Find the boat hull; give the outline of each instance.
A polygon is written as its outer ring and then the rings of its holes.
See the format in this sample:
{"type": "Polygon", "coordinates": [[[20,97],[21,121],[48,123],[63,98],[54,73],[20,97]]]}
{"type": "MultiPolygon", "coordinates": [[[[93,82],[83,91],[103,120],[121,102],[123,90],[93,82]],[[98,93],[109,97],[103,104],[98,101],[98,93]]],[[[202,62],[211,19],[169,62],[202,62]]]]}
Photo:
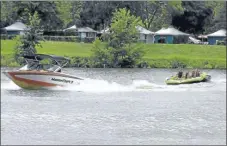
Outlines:
{"type": "Polygon", "coordinates": [[[206,74],[207,73],[203,73],[203,74],[200,75],[202,76],[186,79],[179,79],[169,78],[165,80],[167,81],[165,81],[167,85],[173,85],[186,84],[190,84],[202,82],[207,82],[211,80],[211,76],[206,74]]]}
{"type": "Polygon", "coordinates": [[[59,86],[63,86],[78,85],[84,79],[61,73],[55,72],[29,71],[10,71],[8,72],[3,72],[6,76],[12,80],[15,84],[22,88],[27,89],[48,89],[59,86]]]}

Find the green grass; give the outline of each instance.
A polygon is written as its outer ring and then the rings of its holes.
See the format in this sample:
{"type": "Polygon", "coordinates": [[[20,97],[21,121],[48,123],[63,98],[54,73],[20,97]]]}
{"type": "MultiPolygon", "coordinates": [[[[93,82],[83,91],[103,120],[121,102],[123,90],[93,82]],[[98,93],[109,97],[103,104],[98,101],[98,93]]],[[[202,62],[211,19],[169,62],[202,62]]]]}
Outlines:
{"type": "MultiPolygon", "coordinates": [[[[37,48],[37,52],[39,53],[46,54],[51,54],[63,56],[68,56],[72,57],[75,56],[86,57],[90,56],[91,52],[92,44],[79,43],[65,42],[58,42],[46,41],[41,43],[42,44],[42,48],[37,48]]],[[[1,40],[1,51],[2,55],[9,55],[13,53],[13,50],[16,44],[16,42],[12,40],[1,40]]]]}
{"type": "Polygon", "coordinates": [[[226,68],[226,46],[210,45],[205,45],[185,44],[157,44],[147,45],[146,43],[146,53],[144,57],[144,59],[148,61],[151,65],[153,64],[154,66],[159,67],[165,68],[171,66],[172,62],[177,61],[175,62],[180,62],[187,65],[188,68],[226,68]]]}
{"type": "MultiPolygon", "coordinates": [[[[204,45],[182,44],[145,44],[144,47],[146,53],[143,59],[147,61],[151,66],[160,68],[169,68],[175,62],[186,64],[188,68],[189,67],[196,68],[194,67],[203,68],[226,68],[226,46],[210,45],[204,45]]],[[[75,56],[82,57],[90,57],[91,53],[92,44],[81,43],[67,42],[57,42],[47,41],[41,43],[43,48],[37,48],[38,53],[49,54],[53,54],[62,56],[75,57],[75,56]]],[[[1,40],[1,53],[3,57],[9,59],[12,55],[16,42],[12,40],[1,40]]],[[[0,65],[5,65],[4,60],[0,65]]]]}
{"type": "Polygon", "coordinates": [[[185,44],[156,44],[148,45],[146,44],[147,51],[145,57],[146,58],[164,58],[183,57],[188,57],[197,59],[202,57],[203,58],[221,58],[225,59],[226,57],[226,46],[222,46],[212,45],[214,46],[208,45],[203,45],[185,44]]]}

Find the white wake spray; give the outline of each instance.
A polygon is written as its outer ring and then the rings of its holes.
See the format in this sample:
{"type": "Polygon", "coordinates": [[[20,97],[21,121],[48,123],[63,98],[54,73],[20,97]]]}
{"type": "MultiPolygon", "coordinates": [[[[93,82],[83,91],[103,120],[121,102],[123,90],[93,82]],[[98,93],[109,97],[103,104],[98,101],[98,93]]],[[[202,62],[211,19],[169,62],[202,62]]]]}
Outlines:
{"type": "MultiPolygon", "coordinates": [[[[78,85],[74,85],[63,87],[57,87],[50,90],[62,90],[84,92],[94,92],[98,93],[109,92],[126,92],[139,91],[137,92],[152,91],[165,92],[165,91],[169,92],[173,92],[194,91],[199,91],[214,90],[218,89],[222,90],[226,90],[224,85],[226,85],[226,80],[222,78],[223,79],[214,79],[210,82],[206,83],[188,84],[176,85],[172,85],[158,84],[152,83],[146,80],[135,80],[129,85],[125,85],[114,82],[109,82],[104,80],[90,79],[86,79],[81,82],[82,83],[78,85]]],[[[19,87],[11,81],[9,82],[5,82],[1,83],[1,89],[4,90],[15,90],[22,89],[19,87]]]]}

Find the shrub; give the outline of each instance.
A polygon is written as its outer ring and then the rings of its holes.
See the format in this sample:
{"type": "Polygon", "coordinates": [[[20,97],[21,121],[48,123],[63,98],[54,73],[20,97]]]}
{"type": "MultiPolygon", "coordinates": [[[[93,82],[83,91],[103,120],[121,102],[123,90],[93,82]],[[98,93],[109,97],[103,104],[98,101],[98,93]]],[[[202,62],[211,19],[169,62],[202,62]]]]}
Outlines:
{"type": "Polygon", "coordinates": [[[186,65],[184,63],[177,60],[173,60],[175,61],[172,61],[172,68],[186,68],[186,65]]]}
{"type": "Polygon", "coordinates": [[[92,67],[92,59],[89,57],[73,57],[72,56],[71,61],[69,65],[71,67],[78,67],[87,68],[92,67]]]}
{"type": "Polygon", "coordinates": [[[216,45],[226,45],[226,41],[222,40],[224,41],[217,40],[216,43],[216,45]]]}
{"type": "Polygon", "coordinates": [[[149,67],[149,63],[146,61],[142,61],[138,63],[137,66],[139,68],[148,68],[149,67]]]}
{"type": "Polygon", "coordinates": [[[1,34],[1,40],[5,40],[9,39],[10,40],[14,39],[17,35],[13,35],[1,34]]]}

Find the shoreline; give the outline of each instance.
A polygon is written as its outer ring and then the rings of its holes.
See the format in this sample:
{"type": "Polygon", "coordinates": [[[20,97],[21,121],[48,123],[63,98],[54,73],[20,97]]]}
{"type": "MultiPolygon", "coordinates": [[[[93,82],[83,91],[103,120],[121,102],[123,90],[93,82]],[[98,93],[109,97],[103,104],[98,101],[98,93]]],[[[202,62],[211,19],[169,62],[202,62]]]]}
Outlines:
{"type": "MultiPolygon", "coordinates": [[[[105,67],[106,68],[102,67],[77,67],[73,65],[70,65],[63,68],[89,68],[93,69],[91,68],[104,69],[178,69],[181,67],[177,68],[178,67],[174,68],[170,68],[166,67],[167,68],[161,67],[139,67],[123,68],[119,67],[115,68],[105,67]]],[[[211,69],[226,70],[226,68],[212,67],[206,67],[208,68],[202,67],[183,67],[185,68],[180,68],[184,70],[185,69],[211,69]]],[[[9,65],[5,65],[1,64],[1,68],[14,68],[18,67],[18,68],[23,66],[24,65],[19,65],[13,62],[13,63],[9,65]]]]}
{"type": "MultiPolygon", "coordinates": [[[[143,48],[145,54],[141,61],[136,63],[136,66],[130,68],[163,68],[168,69],[177,68],[194,69],[192,68],[205,69],[226,69],[226,46],[216,45],[207,45],[185,44],[144,44],[143,48]]],[[[67,57],[71,59],[70,64],[66,67],[85,68],[104,68],[104,66],[97,66],[91,56],[92,54],[91,50],[93,46],[88,43],[63,42],[49,41],[44,41],[46,42],[41,42],[42,48],[38,47],[37,49],[37,53],[44,54],[52,54],[67,57]]],[[[18,67],[22,65],[17,64],[13,57],[13,53],[16,41],[12,40],[1,40],[1,67],[18,67]]]]}
{"type": "MultiPolygon", "coordinates": [[[[161,69],[174,69],[178,68],[187,69],[192,69],[196,68],[201,69],[226,69],[226,62],[225,60],[221,60],[219,63],[219,60],[207,60],[203,59],[193,60],[194,61],[190,62],[192,60],[183,60],[183,61],[179,59],[180,60],[172,59],[153,59],[149,61],[146,61],[146,60],[137,65],[133,67],[127,67],[130,68],[146,68],[150,69],[154,68],[161,69]]],[[[98,67],[94,65],[91,58],[87,57],[70,57],[71,61],[66,67],[69,68],[113,68],[111,67],[102,67],[98,66],[98,67]]],[[[24,66],[18,64],[13,57],[5,56],[1,56],[1,67],[17,67],[24,66]]],[[[118,67],[116,68],[120,68],[122,67],[118,67]]]]}

